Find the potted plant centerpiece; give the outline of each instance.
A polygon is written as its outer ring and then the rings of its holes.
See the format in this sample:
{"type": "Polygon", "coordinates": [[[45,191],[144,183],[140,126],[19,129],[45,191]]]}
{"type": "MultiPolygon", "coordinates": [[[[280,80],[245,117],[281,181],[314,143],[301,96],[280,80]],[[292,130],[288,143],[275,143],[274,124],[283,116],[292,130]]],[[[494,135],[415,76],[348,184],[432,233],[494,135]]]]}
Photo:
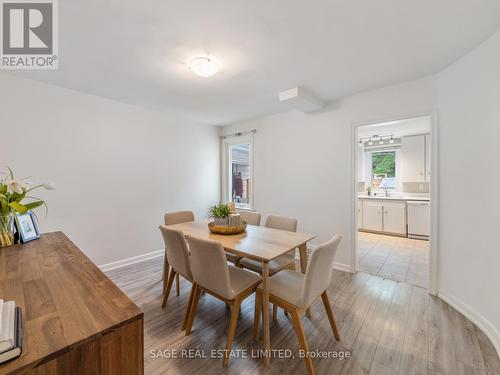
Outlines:
{"type": "Polygon", "coordinates": [[[211,207],[210,206],[210,211],[209,215],[212,219],[215,225],[221,226],[224,225],[229,225],[229,216],[231,213],[231,209],[229,205],[224,203],[220,203],[211,207]]]}
{"type": "Polygon", "coordinates": [[[7,167],[5,171],[0,171],[0,248],[13,245],[14,241],[15,227],[14,222],[16,214],[24,214],[40,206],[45,205],[44,201],[36,197],[29,195],[33,190],[44,188],[49,191],[55,189],[54,185],[49,183],[33,185],[25,179],[16,179],[12,170],[7,167]]]}

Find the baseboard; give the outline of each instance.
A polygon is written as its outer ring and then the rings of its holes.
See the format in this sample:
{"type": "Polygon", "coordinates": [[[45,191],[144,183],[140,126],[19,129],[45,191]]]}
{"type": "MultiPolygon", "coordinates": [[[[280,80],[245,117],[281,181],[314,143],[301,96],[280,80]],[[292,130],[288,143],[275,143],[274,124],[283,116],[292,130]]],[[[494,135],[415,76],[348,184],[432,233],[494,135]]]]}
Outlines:
{"type": "Polygon", "coordinates": [[[133,257],[127,258],[117,261],[98,266],[104,272],[124,267],[162,256],[164,255],[164,249],[159,250],[133,257]]]}
{"type": "MultiPolygon", "coordinates": [[[[333,268],[340,271],[351,273],[352,271],[351,266],[343,263],[335,262],[334,263],[333,268]]],[[[312,251],[314,250],[317,245],[313,245],[309,244],[307,248],[307,258],[309,259],[310,256],[312,251]]],[[[298,251],[297,250],[295,257],[298,260],[300,260],[300,256],[298,251]]]]}
{"type": "Polygon", "coordinates": [[[334,262],[334,264],[333,268],[340,271],[351,273],[351,266],[343,263],[334,262]]]}
{"type": "Polygon", "coordinates": [[[444,292],[438,292],[438,296],[444,301],[454,308],[473,323],[489,338],[497,352],[500,358],[500,334],[498,331],[490,322],[474,309],[468,305],[464,303],[457,298],[450,295],[444,292]]]}

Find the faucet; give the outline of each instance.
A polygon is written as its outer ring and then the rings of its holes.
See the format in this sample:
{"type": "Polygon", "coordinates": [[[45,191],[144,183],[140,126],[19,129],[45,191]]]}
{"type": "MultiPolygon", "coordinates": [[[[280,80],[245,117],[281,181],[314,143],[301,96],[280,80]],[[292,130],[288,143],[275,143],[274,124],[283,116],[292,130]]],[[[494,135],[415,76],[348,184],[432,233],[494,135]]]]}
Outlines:
{"type": "Polygon", "coordinates": [[[386,187],[385,186],[384,191],[385,197],[389,197],[390,196],[390,192],[388,188],[386,187]]]}

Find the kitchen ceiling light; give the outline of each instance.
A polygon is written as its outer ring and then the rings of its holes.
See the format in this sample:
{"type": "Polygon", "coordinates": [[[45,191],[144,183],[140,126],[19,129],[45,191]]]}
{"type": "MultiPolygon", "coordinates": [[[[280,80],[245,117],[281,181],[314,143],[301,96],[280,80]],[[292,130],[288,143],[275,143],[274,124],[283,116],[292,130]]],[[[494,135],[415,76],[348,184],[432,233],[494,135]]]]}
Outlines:
{"type": "Polygon", "coordinates": [[[209,58],[205,57],[196,57],[190,61],[189,65],[189,69],[193,71],[198,76],[206,78],[214,76],[219,70],[218,64],[213,60],[209,58]]]}
{"type": "Polygon", "coordinates": [[[368,143],[369,146],[373,145],[372,139],[370,139],[370,141],[368,143]]]}
{"type": "Polygon", "coordinates": [[[389,141],[390,144],[393,144],[394,142],[394,140],[392,136],[391,137],[389,141]]]}
{"type": "Polygon", "coordinates": [[[381,145],[385,144],[383,143],[385,142],[381,139],[379,143],[381,145]]]}

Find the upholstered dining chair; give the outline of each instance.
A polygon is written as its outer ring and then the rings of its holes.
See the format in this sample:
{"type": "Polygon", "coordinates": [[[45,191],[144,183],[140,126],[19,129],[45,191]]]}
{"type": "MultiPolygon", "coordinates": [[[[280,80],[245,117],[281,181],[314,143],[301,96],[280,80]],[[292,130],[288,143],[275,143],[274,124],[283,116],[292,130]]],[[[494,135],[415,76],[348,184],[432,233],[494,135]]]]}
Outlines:
{"type": "MultiPolygon", "coordinates": [[[[247,211],[239,210],[238,212],[243,220],[245,220],[249,225],[260,226],[261,216],[262,215],[258,212],[252,211],[247,211]]],[[[237,266],[239,266],[239,263],[242,258],[232,254],[226,253],[226,257],[228,261],[230,261],[237,266]]]]}
{"type": "MultiPolygon", "coordinates": [[[[332,330],[336,340],[340,340],[339,334],[326,289],[331,285],[333,273],[333,259],[342,237],[335,235],[332,239],[320,245],[313,251],[305,274],[290,270],[285,270],[276,274],[269,279],[270,294],[269,298],[270,302],[284,309],[291,315],[293,324],[297,335],[300,347],[304,352],[308,353],[308,346],[303,327],[300,319],[306,309],[321,296],[329,321],[332,330]]],[[[262,310],[262,291],[260,286],[256,292],[253,336],[256,341],[259,337],[259,323],[262,310]]],[[[310,356],[305,356],[305,362],[308,374],[314,374],[313,364],[310,356]]]]}
{"type": "MultiPolygon", "coordinates": [[[[164,239],[165,247],[169,249],[166,253],[171,270],[170,270],[167,284],[162,301],[162,309],[166,306],[173,282],[176,275],[182,275],[187,281],[193,282],[193,277],[191,267],[190,252],[183,232],[160,224],[160,229],[164,239]]],[[[190,310],[193,294],[193,288],[191,288],[191,292],[182,329],[185,329],[187,322],[188,313],[190,310]]]]}
{"type": "MultiPolygon", "coordinates": [[[[195,219],[194,215],[192,211],[178,211],[176,212],[172,212],[164,214],[164,219],[165,225],[172,225],[187,222],[194,221],[195,219]]],[[[162,278],[163,282],[163,293],[165,293],[166,285],[167,287],[168,273],[169,271],[167,266],[167,258],[166,253],[164,257],[163,274],[162,278]]],[[[176,293],[178,297],[180,293],[180,286],[179,273],[176,276],[176,293]]],[[[167,251],[167,248],[165,248],[165,252],[167,251]]]]}
{"type": "Polygon", "coordinates": [[[260,226],[261,219],[261,215],[259,212],[251,211],[247,211],[239,210],[238,212],[243,220],[245,220],[249,225],[260,226]]]}
{"type": "Polygon", "coordinates": [[[194,280],[193,289],[193,298],[187,322],[185,334],[190,335],[200,295],[203,291],[232,306],[231,316],[227,334],[226,349],[224,353],[223,366],[227,366],[234,336],[241,302],[254,293],[257,287],[261,282],[260,276],[256,274],[237,267],[229,266],[226,260],[224,249],[222,245],[215,241],[187,237],[187,241],[189,245],[191,256],[192,271],[194,280]]]}
{"type": "MultiPolygon", "coordinates": [[[[290,269],[295,270],[295,248],[287,253],[280,256],[274,259],[269,262],[269,277],[284,269],[290,269]]],[[[297,228],[297,219],[281,216],[271,215],[267,217],[264,227],[269,228],[293,232],[296,232],[297,228]]],[[[238,263],[239,266],[262,274],[262,263],[249,259],[241,259],[238,263]]],[[[275,304],[273,307],[273,319],[277,320],[277,308],[275,304]]]]}

